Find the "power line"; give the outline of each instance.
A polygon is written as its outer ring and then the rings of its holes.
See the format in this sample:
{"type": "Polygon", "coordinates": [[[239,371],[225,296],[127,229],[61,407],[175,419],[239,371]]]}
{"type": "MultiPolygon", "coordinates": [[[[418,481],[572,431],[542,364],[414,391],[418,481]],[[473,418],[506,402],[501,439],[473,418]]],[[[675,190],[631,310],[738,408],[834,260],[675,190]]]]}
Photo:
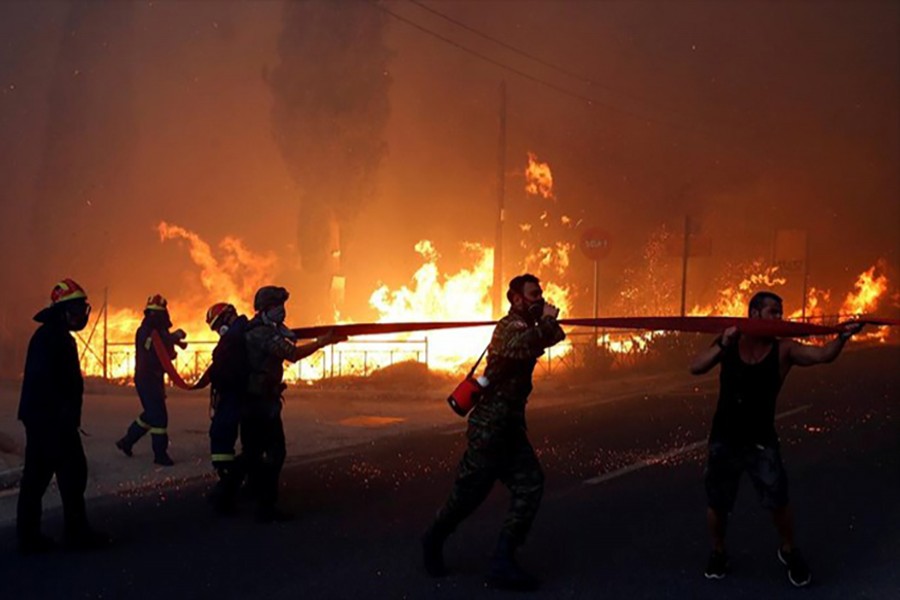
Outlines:
{"type": "MultiPolygon", "coordinates": [[[[422,32],[469,54],[479,59],[564,95],[581,101],[591,107],[601,107],[624,116],[639,120],[645,123],[655,123],[663,126],[709,137],[710,133],[704,130],[663,120],[627,110],[568,89],[494,59],[455,41],[402,16],[380,4],[373,3],[372,6],[384,12],[394,18],[422,32]]],[[[714,138],[709,138],[718,143],[714,138]]]]}
{"type": "Polygon", "coordinates": [[[550,69],[572,78],[591,87],[602,89],[614,94],[636,101],[663,111],[680,118],[685,118],[687,115],[650,99],[621,90],[616,89],[606,84],[599,82],[554,63],[479,30],[431,7],[418,0],[406,0],[409,2],[432,14],[482,38],[498,45],[550,69]]]}
{"type": "Polygon", "coordinates": [[[406,0],[419,7],[484,39],[488,40],[544,66],[559,72],[589,85],[599,85],[589,79],[558,65],[545,60],[528,52],[482,32],[435,9],[417,0],[406,0]]]}

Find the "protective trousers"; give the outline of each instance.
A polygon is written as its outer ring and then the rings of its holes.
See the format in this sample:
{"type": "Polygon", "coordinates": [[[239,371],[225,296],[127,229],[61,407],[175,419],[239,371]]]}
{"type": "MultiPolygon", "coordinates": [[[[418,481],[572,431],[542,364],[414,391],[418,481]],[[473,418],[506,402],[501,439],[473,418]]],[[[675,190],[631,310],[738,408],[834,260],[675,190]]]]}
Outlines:
{"type": "Polygon", "coordinates": [[[62,429],[50,425],[26,427],[26,438],[25,461],[17,508],[17,534],[20,542],[36,539],[41,533],[42,497],[55,474],[63,506],[65,532],[66,538],[75,539],[88,531],[84,496],[87,479],[87,464],[78,429],[73,427],[62,429]]]}
{"type": "Polygon", "coordinates": [[[232,508],[245,475],[245,469],[243,457],[236,454],[235,446],[240,427],[242,406],[240,396],[232,393],[215,391],[214,396],[212,418],[209,431],[211,458],[213,466],[220,478],[214,494],[217,504],[224,509],[232,508]]]}
{"type": "Polygon", "coordinates": [[[274,508],[278,496],[279,476],[286,457],[285,437],[281,417],[281,398],[272,399],[251,398],[248,402],[249,406],[241,423],[241,434],[244,462],[246,466],[248,481],[257,498],[261,510],[268,510],[274,508]]]}
{"type": "Polygon", "coordinates": [[[168,418],[167,414],[165,389],[162,385],[144,385],[136,382],[136,387],[143,410],[139,417],[130,425],[125,436],[122,441],[129,449],[148,432],[151,434],[152,446],[154,456],[158,459],[167,456],[167,450],[169,442],[167,431],[168,418]]]}
{"type": "Polygon", "coordinates": [[[511,495],[509,509],[501,530],[516,546],[523,544],[533,524],[543,494],[544,476],[533,449],[527,437],[524,426],[509,426],[499,429],[470,422],[467,435],[468,446],[458,468],[458,474],[449,498],[439,511],[433,526],[434,531],[442,537],[446,537],[485,500],[498,479],[509,489],[511,495]]]}

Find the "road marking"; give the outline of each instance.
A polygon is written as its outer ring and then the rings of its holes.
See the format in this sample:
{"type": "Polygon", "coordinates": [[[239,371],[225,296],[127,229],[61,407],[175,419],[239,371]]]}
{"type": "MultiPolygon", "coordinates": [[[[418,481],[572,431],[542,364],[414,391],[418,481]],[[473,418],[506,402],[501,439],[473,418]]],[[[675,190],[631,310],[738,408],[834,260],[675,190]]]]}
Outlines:
{"type": "Polygon", "coordinates": [[[341,425],[349,427],[379,428],[397,424],[404,422],[407,419],[399,417],[390,417],[366,415],[359,415],[342,419],[337,422],[341,425]]]}
{"type": "MultiPolygon", "coordinates": [[[[675,449],[670,451],[653,456],[636,462],[622,468],[582,481],[586,485],[595,485],[613,479],[668,460],[672,458],[695,450],[707,445],[708,440],[704,439],[675,449]]],[[[811,403],[777,414],[774,420],[779,420],[804,411],[812,407],[811,403]]]]}

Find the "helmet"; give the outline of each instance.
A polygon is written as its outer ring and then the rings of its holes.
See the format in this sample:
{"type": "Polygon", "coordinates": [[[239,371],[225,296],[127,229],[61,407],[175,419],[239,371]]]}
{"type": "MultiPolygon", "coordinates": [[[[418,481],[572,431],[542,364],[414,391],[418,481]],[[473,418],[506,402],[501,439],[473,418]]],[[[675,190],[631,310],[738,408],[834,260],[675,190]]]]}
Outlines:
{"type": "Polygon", "coordinates": [[[167,301],[162,295],[158,294],[154,294],[148,298],[146,306],[144,311],[167,311],[167,301]]]}
{"type": "Polygon", "coordinates": [[[254,310],[259,312],[264,311],[272,307],[283,304],[289,299],[289,293],[284,287],[268,286],[264,286],[257,291],[254,300],[254,310]]]}
{"type": "Polygon", "coordinates": [[[62,302],[78,299],[86,299],[87,295],[83,288],[76,282],[70,278],[66,278],[56,284],[51,292],[51,305],[55,305],[62,302]]]}
{"type": "Polygon", "coordinates": [[[56,284],[53,288],[50,294],[50,305],[40,311],[34,316],[34,320],[42,323],[47,322],[54,307],[66,302],[78,300],[86,301],[87,295],[84,289],[76,282],[70,278],[65,278],[56,284]]]}
{"type": "Polygon", "coordinates": [[[235,307],[229,303],[216,303],[209,308],[206,314],[206,321],[210,328],[214,331],[218,329],[217,324],[228,312],[236,313],[235,307]]]}

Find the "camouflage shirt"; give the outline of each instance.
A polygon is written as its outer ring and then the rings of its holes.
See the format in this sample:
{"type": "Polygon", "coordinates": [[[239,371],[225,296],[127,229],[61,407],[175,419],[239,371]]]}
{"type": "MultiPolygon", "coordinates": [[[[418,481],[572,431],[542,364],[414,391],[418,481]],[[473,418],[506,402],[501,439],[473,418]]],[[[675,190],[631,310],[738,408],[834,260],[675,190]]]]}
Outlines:
{"type": "Polygon", "coordinates": [[[469,421],[473,424],[501,426],[508,423],[523,424],[527,398],[532,390],[532,374],[538,358],[543,355],[545,349],[565,339],[565,334],[554,317],[544,316],[536,323],[530,322],[517,313],[511,311],[498,322],[489,345],[485,373],[490,382],[484,396],[471,413],[469,421]]]}
{"type": "Polygon", "coordinates": [[[293,341],[285,337],[285,333],[272,325],[266,323],[257,315],[247,324],[246,343],[247,359],[249,363],[249,370],[248,393],[253,396],[272,397],[280,396],[282,389],[282,380],[284,372],[284,361],[295,361],[296,348],[293,341]]]}

